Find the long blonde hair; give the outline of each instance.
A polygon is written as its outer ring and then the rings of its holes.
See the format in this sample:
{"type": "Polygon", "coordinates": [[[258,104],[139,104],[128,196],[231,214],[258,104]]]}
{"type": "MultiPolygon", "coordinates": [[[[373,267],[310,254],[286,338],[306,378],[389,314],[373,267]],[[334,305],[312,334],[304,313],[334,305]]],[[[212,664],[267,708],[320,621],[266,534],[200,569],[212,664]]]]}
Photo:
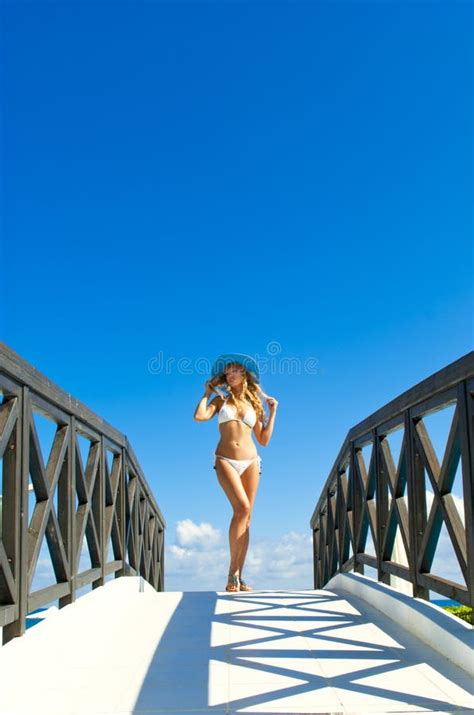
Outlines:
{"type": "MultiPolygon", "coordinates": [[[[264,394],[262,390],[258,388],[252,377],[241,363],[231,363],[239,365],[243,373],[242,378],[242,390],[240,398],[241,401],[248,400],[256,412],[257,418],[264,422],[266,417],[261,399],[259,394],[264,394]]],[[[222,372],[219,376],[219,380],[214,383],[219,387],[224,387],[229,392],[228,401],[234,405],[237,412],[238,410],[238,403],[230,385],[228,385],[225,372],[222,372]]]]}

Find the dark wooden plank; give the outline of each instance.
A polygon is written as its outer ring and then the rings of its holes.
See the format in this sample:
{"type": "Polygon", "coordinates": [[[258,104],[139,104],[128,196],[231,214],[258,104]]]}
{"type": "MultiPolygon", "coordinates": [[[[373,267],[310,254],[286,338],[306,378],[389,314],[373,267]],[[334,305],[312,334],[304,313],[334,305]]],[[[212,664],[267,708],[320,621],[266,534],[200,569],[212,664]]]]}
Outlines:
{"type": "Polygon", "coordinates": [[[372,443],[373,435],[373,427],[354,437],[353,442],[356,450],[362,450],[362,448],[372,443]]]}
{"type": "Polygon", "coordinates": [[[363,497],[362,490],[362,486],[358,477],[357,473],[356,452],[354,442],[350,441],[350,448],[349,482],[352,487],[354,501],[353,506],[352,542],[354,558],[354,572],[364,574],[364,566],[363,562],[359,560],[359,535],[361,531],[362,514],[362,501],[363,497]]]}
{"type": "Polygon", "coordinates": [[[393,561],[387,560],[382,563],[382,568],[385,573],[401,578],[409,582],[411,581],[411,576],[409,567],[404,566],[393,561]]]}
{"type": "Polygon", "coordinates": [[[28,499],[28,490],[30,455],[30,445],[29,432],[31,410],[29,400],[29,388],[24,385],[21,389],[21,397],[19,409],[21,420],[18,432],[18,450],[20,454],[20,465],[15,477],[15,489],[17,496],[15,502],[18,508],[13,518],[15,533],[16,553],[18,566],[15,570],[15,577],[17,585],[16,620],[6,625],[2,632],[3,644],[8,643],[12,638],[22,636],[26,630],[26,618],[28,611],[28,600],[29,586],[27,565],[28,561],[28,516],[29,512],[28,499]]]}
{"type": "Polygon", "coordinates": [[[407,467],[407,488],[410,550],[407,554],[411,575],[411,579],[414,589],[414,596],[429,600],[428,590],[417,580],[419,556],[421,550],[423,537],[425,533],[427,521],[425,484],[422,457],[418,450],[416,441],[414,437],[414,428],[410,408],[405,412],[405,424],[407,467]]]}
{"type": "Polygon", "coordinates": [[[95,589],[104,585],[105,581],[106,543],[105,545],[105,478],[106,460],[103,436],[101,436],[100,447],[100,457],[99,466],[92,498],[92,512],[99,543],[99,561],[101,572],[100,578],[93,582],[92,588],[95,589]]]}
{"type": "Polygon", "coordinates": [[[380,437],[384,436],[385,437],[392,433],[404,428],[404,423],[403,412],[400,413],[377,425],[377,430],[380,437]]]}
{"type": "Polygon", "coordinates": [[[357,560],[362,563],[377,569],[377,558],[373,556],[369,555],[365,553],[358,553],[357,556],[357,560]]]}
{"type": "Polygon", "coordinates": [[[313,587],[315,590],[319,588],[318,577],[317,557],[318,541],[317,536],[317,532],[314,528],[312,531],[313,563],[313,587]]]}
{"type": "Polygon", "coordinates": [[[342,573],[346,573],[352,571],[354,567],[354,556],[351,556],[348,560],[343,563],[341,567],[341,571],[342,573]]]}
{"type": "Polygon", "coordinates": [[[159,528],[160,542],[160,550],[161,548],[160,557],[159,582],[158,586],[158,590],[163,591],[165,590],[165,532],[164,528],[160,526],[159,528]]]}
{"type": "Polygon", "coordinates": [[[101,568],[94,567],[80,573],[76,575],[76,589],[79,589],[88,584],[95,581],[100,578],[101,572],[101,568]]]}
{"type": "Polygon", "coordinates": [[[123,564],[122,560],[113,560],[115,561],[108,562],[105,566],[105,572],[106,576],[110,575],[112,573],[116,573],[123,569],[123,564]]]}
{"type": "Polygon", "coordinates": [[[70,416],[69,421],[67,461],[65,461],[63,467],[65,471],[60,478],[58,488],[58,520],[63,538],[69,566],[68,587],[68,594],[59,599],[59,609],[76,601],[76,588],[75,575],[77,571],[76,550],[75,506],[76,482],[76,431],[75,416],[70,416]]]}
{"type": "Polygon", "coordinates": [[[469,605],[469,593],[467,588],[463,587],[456,583],[440,577],[429,574],[418,574],[417,579],[420,585],[426,590],[431,590],[446,597],[446,598],[458,601],[463,604],[469,605]]]}
{"type": "Polygon", "coordinates": [[[375,520],[377,538],[374,543],[376,550],[378,577],[379,581],[389,584],[390,582],[389,577],[382,568],[382,564],[384,555],[384,545],[386,538],[388,523],[388,487],[389,475],[384,468],[384,463],[380,455],[381,450],[379,436],[376,428],[373,431],[373,447],[372,454],[374,467],[376,488],[376,515],[375,520]]]}
{"type": "Polygon", "coordinates": [[[30,402],[33,413],[38,413],[46,419],[58,425],[63,426],[69,423],[70,416],[66,411],[59,408],[55,404],[38,394],[32,393],[30,391],[30,402]]]}
{"type": "Polygon", "coordinates": [[[123,566],[121,570],[117,572],[116,577],[125,576],[126,550],[126,506],[125,502],[126,498],[126,456],[125,449],[122,448],[121,457],[121,464],[118,489],[117,502],[117,523],[120,539],[120,554],[123,566]]]}
{"type": "Polygon", "coordinates": [[[450,387],[435,394],[430,396],[426,399],[419,402],[411,408],[412,416],[414,419],[418,417],[429,415],[437,412],[447,407],[448,405],[456,403],[457,399],[457,384],[455,384],[450,387]]]}
{"type": "Polygon", "coordinates": [[[2,605],[17,602],[17,589],[12,569],[13,563],[6,553],[4,545],[0,538],[0,602],[2,605]]]}
{"type": "Polygon", "coordinates": [[[10,436],[18,420],[18,398],[15,397],[6,401],[0,405],[0,458],[4,453],[7,445],[10,439],[10,436]]]}
{"type": "Polygon", "coordinates": [[[466,570],[468,593],[466,604],[474,608],[474,400],[473,396],[474,390],[474,379],[462,382],[458,387],[458,402],[460,423],[461,457],[463,493],[466,548],[466,559],[467,565],[466,570]]]}
{"type": "MultiPolygon", "coordinates": [[[[18,615],[17,610],[17,606],[14,604],[10,605],[0,605],[0,627],[4,627],[10,624],[16,620],[18,615]]],[[[9,641],[3,641],[3,645],[4,644],[9,641]]]]}
{"type": "Polygon", "coordinates": [[[65,582],[52,585],[32,593],[28,597],[28,613],[53,601],[65,597],[69,591],[69,584],[66,582],[65,582]]]}
{"type": "MultiPolygon", "coordinates": [[[[20,536],[21,488],[21,399],[15,412],[16,412],[16,419],[11,429],[8,428],[9,434],[4,450],[2,467],[3,473],[3,484],[2,507],[2,528],[0,532],[0,561],[3,567],[3,572],[0,585],[0,602],[4,605],[11,603],[18,603],[19,565],[20,536]]],[[[15,396],[12,400],[19,400],[15,396]]]]}

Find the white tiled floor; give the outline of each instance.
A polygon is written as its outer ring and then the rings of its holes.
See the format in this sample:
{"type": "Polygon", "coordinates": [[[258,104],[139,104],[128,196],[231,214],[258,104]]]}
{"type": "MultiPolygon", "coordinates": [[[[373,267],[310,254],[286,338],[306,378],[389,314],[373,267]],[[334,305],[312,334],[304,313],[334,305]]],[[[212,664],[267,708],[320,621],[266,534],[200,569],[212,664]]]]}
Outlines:
{"type": "Polygon", "coordinates": [[[112,581],[29,630],[26,634],[0,649],[0,715],[53,715],[170,714],[254,712],[263,715],[274,713],[339,713],[359,715],[366,713],[473,713],[472,682],[458,668],[359,600],[351,597],[350,602],[326,591],[262,592],[231,594],[224,592],[156,593],[145,583],[145,592],[139,593],[138,579],[124,578],[112,581]]]}

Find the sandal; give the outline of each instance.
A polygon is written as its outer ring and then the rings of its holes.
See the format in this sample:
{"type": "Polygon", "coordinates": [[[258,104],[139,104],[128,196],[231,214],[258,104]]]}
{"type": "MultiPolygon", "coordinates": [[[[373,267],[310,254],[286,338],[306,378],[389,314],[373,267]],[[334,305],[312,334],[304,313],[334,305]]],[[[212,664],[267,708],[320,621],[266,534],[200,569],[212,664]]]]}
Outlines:
{"type": "Polygon", "coordinates": [[[247,584],[244,580],[240,578],[240,590],[243,591],[251,591],[253,590],[252,587],[247,584]]]}
{"type": "Polygon", "coordinates": [[[240,584],[239,577],[235,574],[229,577],[228,583],[226,587],[226,591],[231,592],[238,592],[240,589],[240,584]]]}

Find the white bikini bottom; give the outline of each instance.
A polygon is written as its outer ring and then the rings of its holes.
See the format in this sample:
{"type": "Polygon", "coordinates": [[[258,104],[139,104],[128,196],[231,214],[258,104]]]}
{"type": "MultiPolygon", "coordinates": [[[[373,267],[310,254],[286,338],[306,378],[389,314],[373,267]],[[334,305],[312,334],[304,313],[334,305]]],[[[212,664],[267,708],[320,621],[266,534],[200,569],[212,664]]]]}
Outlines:
{"type": "MultiPolygon", "coordinates": [[[[237,472],[239,476],[241,475],[254,460],[258,460],[259,470],[260,475],[261,473],[261,464],[262,460],[260,456],[255,457],[247,459],[234,459],[219,455],[215,451],[212,456],[218,457],[227,461],[237,472]]],[[[215,464],[213,468],[215,469],[215,464]]]]}

